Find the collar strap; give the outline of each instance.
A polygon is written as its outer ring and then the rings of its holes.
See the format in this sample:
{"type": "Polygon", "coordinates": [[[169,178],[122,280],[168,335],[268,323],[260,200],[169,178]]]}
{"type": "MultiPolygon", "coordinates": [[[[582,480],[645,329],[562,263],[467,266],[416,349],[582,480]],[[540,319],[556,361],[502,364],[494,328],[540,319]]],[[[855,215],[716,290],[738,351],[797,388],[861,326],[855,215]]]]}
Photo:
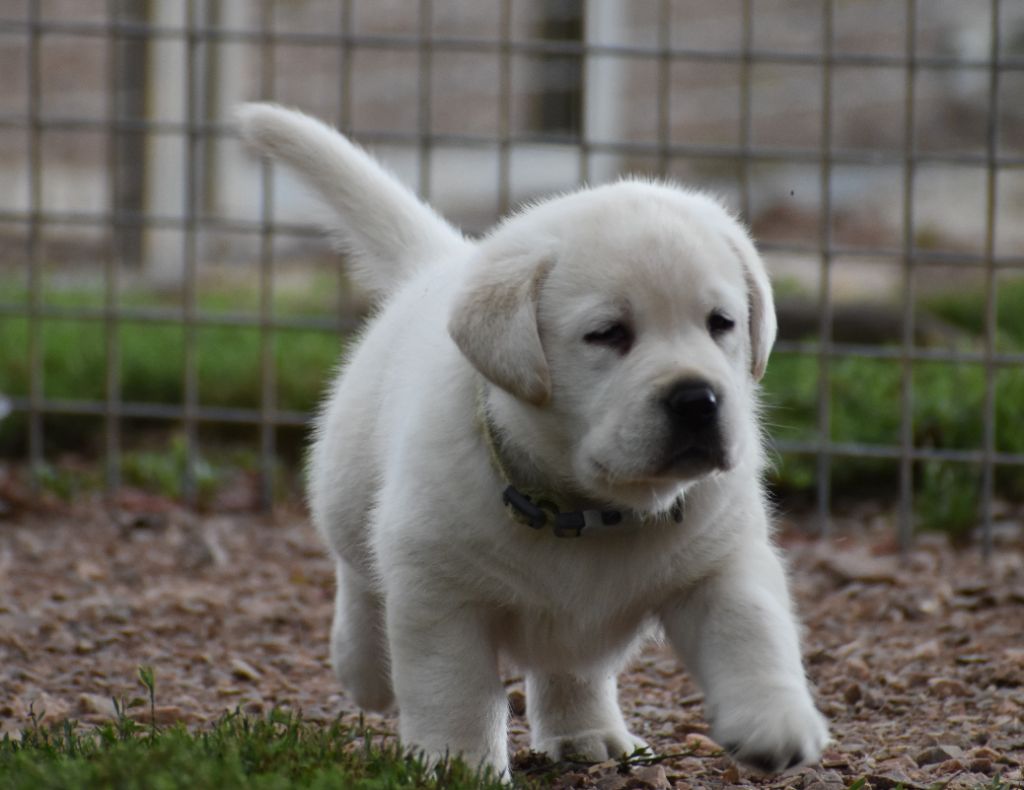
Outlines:
{"type": "Polygon", "coordinates": [[[610,509],[606,510],[591,509],[587,510],[561,511],[551,502],[541,499],[536,502],[528,495],[521,492],[512,485],[508,485],[503,492],[502,499],[509,511],[512,518],[534,529],[540,529],[550,522],[557,537],[576,537],[620,524],[625,519],[622,511],[610,509]]]}

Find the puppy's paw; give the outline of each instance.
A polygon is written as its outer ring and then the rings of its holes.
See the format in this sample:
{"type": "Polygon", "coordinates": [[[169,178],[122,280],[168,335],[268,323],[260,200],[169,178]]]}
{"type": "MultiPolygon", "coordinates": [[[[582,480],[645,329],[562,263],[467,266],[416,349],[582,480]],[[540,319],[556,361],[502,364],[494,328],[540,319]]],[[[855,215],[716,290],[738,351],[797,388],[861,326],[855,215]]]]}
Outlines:
{"type": "Polygon", "coordinates": [[[629,756],[638,750],[651,751],[647,743],[624,728],[590,730],[568,735],[543,738],[534,743],[533,748],[537,751],[546,753],[551,759],[557,761],[569,758],[581,758],[587,761],[597,762],[629,756]]]}
{"type": "Polygon", "coordinates": [[[751,697],[748,701],[720,709],[711,733],[714,740],[723,746],[735,760],[759,772],[774,773],[800,764],[817,762],[828,739],[828,730],[824,719],[806,694],[794,694],[790,696],[751,697]]]}

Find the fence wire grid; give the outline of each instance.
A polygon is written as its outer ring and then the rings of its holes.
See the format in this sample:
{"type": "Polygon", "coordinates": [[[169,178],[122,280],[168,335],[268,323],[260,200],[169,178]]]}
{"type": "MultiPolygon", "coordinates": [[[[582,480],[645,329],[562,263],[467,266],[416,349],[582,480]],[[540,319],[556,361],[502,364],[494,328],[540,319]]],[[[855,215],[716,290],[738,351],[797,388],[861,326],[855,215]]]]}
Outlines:
{"type": "Polygon", "coordinates": [[[195,504],[203,426],[233,424],[255,432],[262,502],[273,500],[280,430],[306,426],[309,410],[282,405],[280,337],[288,333],[344,334],[360,321],[341,275],[328,307],[308,314],[279,308],[283,279],[334,272],[306,199],[284,173],[244,157],[230,120],[231,107],[247,99],[276,100],[327,119],[378,154],[419,193],[473,233],[525,199],[630,172],[666,176],[717,192],[751,225],[775,280],[803,296],[805,332],[783,334],[773,357],[811,360],[815,368],[813,433],[772,438],[781,458],[807,461],[822,530],[828,532],[835,464],[847,458],[885,461],[897,480],[899,541],[908,546],[914,532],[916,479],[923,464],[941,462],[977,470],[981,543],[991,551],[999,470],[1024,467],[1024,451],[1000,440],[997,411],[1002,373],[1024,369],[1024,352],[1003,343],[997,307],[1001,287],[1024,273],[1024,109],[1024,14],[1020,5],[998,1],[808,0],[558,0],[387,0],[153,0],[5,0],[0,7],[0,57],[7,84],[0,99],[0,165],[10,186],[0,198],[0,325],[26,327],[18,364],[27,371],[24,385],[0,381],[36,480],[49,463],[48,420],[74,415],[102,423],[105,489],[113,496],[122,486],[124,448],[135,425],[149,420],[180,427],[184,447],[183,496],[195,504]],[[915,372],[935,362],[979,371],[978,441],[945,446],[922,435],[915,414],[915,372]],[[896,430],[889,441],[860,440],[836,433],[836,371],[850,359],[874,360],[898,367],[893,403],[896,430]],[[198,337],[218,327],[257,333],[258,381],[249,405],[204,403],[198,337]],[[124,333],[156,325],[181,329],[180,402],[125,395],[124,333]],[[48,391],[47,327],[62,322],[102,336],[101,398],[48,391]],[[978,294],[979,342],[924,342],[920,298],[939,284],[978,294]],[[871,301],[894,327],[881,341],[846,335],[840,324],[871,301]],[[249,300],[220,310],[203,301],[211,280],[222,275],[251,289],[249,300]],[[81,305],[54,297],[64,284],[94,284],[98,298],[81,305]],[[137,288],[156,298],[130,298],[137,288]]]}

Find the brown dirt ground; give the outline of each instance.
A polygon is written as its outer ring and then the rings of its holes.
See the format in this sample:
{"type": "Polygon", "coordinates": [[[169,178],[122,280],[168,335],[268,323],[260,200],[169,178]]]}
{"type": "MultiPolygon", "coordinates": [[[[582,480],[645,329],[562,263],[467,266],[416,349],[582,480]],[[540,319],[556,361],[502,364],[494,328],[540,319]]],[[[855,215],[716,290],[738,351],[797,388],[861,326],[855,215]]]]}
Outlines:
{"type": "MultiPolygon", "coordinates": [[[[157,669],[157,720],[200,726],[232,708],[260,714],[276,706],[300,709],[309,720],[357,716],[328,667],[327,636],[332,606],[332,568],[301,512],[194,516],[158,499],[128,495],[117,518],[95,504],[32,510],[8,506],[0,516],[0,732],[16,732],[27,722],[30,706],[51,721],[70,716],[85,722],[103,721],[112,714],[110,697],[138,697],[137,666],[148,663],[157,669]]],[[[999,775],[1007,786],[1024,788],[1024,531],[1017,517],[1003,524],[991,563],[983,564],[976,549],[953,551],[943,540],[925,539],[903,560],[893,549],[889,519],[863,513],[838,526],[838,538],[826,543],[804,539],[790,519],[781,529],[803,622],[808,669],[834,737],[820,765],[760,778],[733,766],[707,737],[701,697],[674,657],[663,646],[651,645],[621,681],[622,706],[633,729],[671,759],[622,774],[615,765],[565,766],[557,786],[602,788],[843,787],[864,776],[872,788],[984,787],[999,775]]],[[[516,763],[525,772],[534,762],[524,750],[528,737],[522,712],[510,720],[516,763]]],[[[514,709],[522,704],[520,679],[509,677],[514,709]]],[[[368,723],[393,729],[394,721],[371,716],[368,723]]]]}

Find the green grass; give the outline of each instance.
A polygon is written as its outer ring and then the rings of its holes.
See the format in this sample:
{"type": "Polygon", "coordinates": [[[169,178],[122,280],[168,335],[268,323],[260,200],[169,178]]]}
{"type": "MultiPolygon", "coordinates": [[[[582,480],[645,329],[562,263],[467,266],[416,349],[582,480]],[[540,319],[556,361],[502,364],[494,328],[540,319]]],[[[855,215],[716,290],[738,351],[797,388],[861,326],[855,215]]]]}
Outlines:
{"type": "MultiPolygon", "coordinates": [[[[915,447],[973,451],[983,446],[984,373],[980,366],[930,363],[915,364],[912,375],[913,435],[915,447]]],[[[901,370],[899,363],[887,360],[843,359],[831,363],[831,440],[837,443],[900,446],[901,370]]],[[[927,461],[914,464],[917,518],[922,527],[964,538],[977,521],[982,478],[973,465],[953,462],[927,461]]],[[[815,440],[818,434],[816,405],[818,372],[817,359],[779,354],[772,361],[765,379],[765,416],[773,436],[793,440],[815,440]]],[[[835,457],[832,462],[832,487],[835,497],[855,498],[870,495],[892,496],[898,488],[899,464],[895,460],[835,457]]],[[[997,451],[1024,454],[1024,369],[1007,369],[995,376],[997,451]]],[[[776,461],[772,483],[784,494],[808,495],[814,490],[816,457],[794,453],[776,461]]],[[[1024,501],[1024,467],[1001,467],[996,470],[996,492],[1013,501],[1024,501]]]]}
{"type": "MultiPolygon", "coordinates": [[[[925,300],[924,307],[932,313],[972,335],[979,336],[984,332],[986,294],[979,290],[961,290],[934,295],[925,300]]],[[[997,322],[997,347],[1019,349],[1024,348],[1024,280],[1018,279],[999,282],[996,294],[997,322]]]]}
{"type": "MultiPolygon", "coordinates": [[[[198,327],[194,339],[198,402],[202,406],[259,409],[263,398],[262,367],[265,341],[258,327],[198,327]]],[[[122,401],[177,405],[185,399],[186,331],[176,324],[124,322],[119,325],[116,340],[120,362],[120,396],[122,401]]],[[[107,345],[102,322],[46,319],[40,333],[44,393],[49,399],[96,400],[106,399],[107,345]]],[[[276,388],[270,395],[278,410],[312,412],[344,347],[344,338],[327,331],[288,329],[273,332],[268,342],[270,359],[275,371],[276,388]]],[[[22,317],[0,317],[0,394],[26,396],[30,389],[28,321],[22,317]]],[[[83,448],[98,432],[100,423],[85,417],[53,415],[47,417],[48,451],[83,448]]],[[[303,300],[308,302],[307,312],[323,314],[326,286],[315,279],[304,292],[288,291],[275,295],[275,315],[296,315],[303,300]]],[[[0,423],[0,456],[24,454],[27,433],[25,416],[17,414],[0,423]]],[[[251,301],[244,289],[204,291],[198,302],[200,309],[214,314],[251,301]]],[[[97,289],[60,289],[48,296],[48,305],[64,307],[96,306],[97,289]]],[[[123,306],[173,306],[173,297],[127,292],[120,299],[123,306]]],[[[22,285],[0,280],[5,302],[26,301],[22,285]]]]}
{"type": "MultiPolygon", "coordinates": [[[[983,446],[985,382],[984,366],[978,364],[926,361],[912,364],[912,403],[914,444],[918,447],[973,451],[983,446]]],[[[896,360],[850,358],[833,360],[830,366],[830,437],[833,442],[899,446],[900,438],[902,365],[896,360]]],[[[773,437],[795,440],[817,440],[818,358],[780,353],[772,358],[764,382],[765,417],[773,437]]],[[[981,479],[976,467],[960,463],[931,461],[915,464],[917,521],[924,527],[964,537],[977,521],[981,479]]],[[[1024,368],[999,369],[994,378],[997,451],[1024,454],[1024,368]]],[[[837,497],[859,497],[868,494],[893,495],[898,485],[899,469],[897,461],[855,458],[832,459],[832,490],[837,497]]],[[[964,331],[968,337],[979,338],[983,332],[984,294],[968,291],[929,297],[919,308],[964,331]]],[[[1002,283],[998,295],[998,345],[1002,351],[1024,351],[1024,279],[1002,283]]],[[[813,490],[816,472],[814,456],[789,454],[776,465],[773,484],[784,493],[808,494],[813,490]]],[[[1024,501],[1024,469],[1008,467],[996,470],[996,492],[1010,500],[1024,501]]]]}
{"type": "Polygon", "coordinates": [[[481,773],[454,759],[428,768],[420,758],[401,750],[394,739],[365,727],[336,721],[326,726],[304,721],[300,714],[276,710],[265,717],[246,716],[236,711],[225,715],[211,727],[191,731],[180,725],[162,729],[156,725],[156,678],[152,667],[140,666],[137,678],[147,697],[114,701],[115,719],[99,726],[87,726],[70,719],[49,725],[42,724],[44,712],[32,712],[27,726],[16,739],[6,735],[0,743],[0,786],[8,790],[70,790],[74,788],[148,788],[192,790],[246,788],[352,788],[362,790],[401,788],[494,789],[505,787],[488,773],[481,773]]]}
{"type": "MultiPolygon", "coordinates": [[[[196,330],[195,355],[200,405],[258,409],[262,398],[261,363],[266,342],[276,370],[274,400],[280,409],[308,412],[314,408],[344,346],[344,339],[330,332],[280,329],[266,341],[256,327],[203,327],[196,330]]],[[[985,375],[982,365],[915,361],[912,371],[914,443],[919,447],[974,450],[982,447],[985,375]]],[[[896,360],[835,359],[830,366],[831,438],[834,442],[899,445],[902,365],[896,360]]],[[[127,402],[178,404],[184,400],[185,329],[172,324],[121,323],[118,333],[121,376],[120,397],[127,402]]],[[[47,397],[98,400],[106,398],[106,345],[102,323],[47,319],[41,330],[44,386],[47,397]]],[[[775,437],[815,442],[817,435],[818,358],[778,353],[772,359],[764,384],[767,423],[775,437]]],[[[975,522],[979,483],[976,470],[964,464],[929,462],[914,465],[921,524],[956,534],[966,532],[975,522]]],[[[121,471],[127,482],[177,497],[184,460],[180,438],[166,446],[148,449],[128,446],[121,471]]],[[[995,375],[997,450],[1024,454],[1024,369],[1004,368],[995,375]]],[[[832,486],[836,496],[891,495],[897,488],[898,466],[894,461],[834,458],[832,486]]],[[[962,290],[928,297],[918,304],[919,312],[938,317],[963,332],[959,341],[981,348],[985,295],[979,291],[962,290]]],[[[28,322],[22,317],[0,318],[0,392],[21,396],[28,392],[28,322]]],[[[102,419],[48,414],[45,425],[48,458],[68,450],[99,453],[102,419]]],[[[997,345],[1002,351],[1024,351],[1024,278],[999,283],[997,345]]],[[[279,289],[273,298],[275,315],[331,314],[337,285],[316,277],[299,288],[279,289]]],[[[245,311],[257,303],[255,287],[203,282],[198,306],[209,313],[245,311]]],[[[789,453],[777,466],[772,483],[781,494],[805,496],[814,491],[815,458],[789,453]]],[[[251,450],[226,459],[209,449],[204,426],[202,469],[197,469],[201,498],[216,490],[235,464],[252,469],[257,458],[251,450]]],[[[25,416],[16,414],[0,423],[0,457],[24,454],[27,434],[25,416]]],[[[70,307],[103,303],[96,288],[47,289],[47,304],[70,307]]],[[[1024,500],[1024,469],[997,469],[996,492],[1010,500],[1024,500]]],[[[120,296],[125,306],[174,306],[181,295],[127,291],[120,296]]],[[[77,472],[78,482],[55,470],[47,484],[63,495],[91,484],[87,473],[77,472]]],[[[211,436],[255,444],[256,429],[217,427],[211,436]]],[[[26,298],[23,286],[0,281],[7,302],[26,298]]],[[[292,431],[291,446],[301,445],[300,431],[292,431]]]]}
{"type": "MultiPolygon", "coordinates": [[[[196,330],[196,362],[198,378],[198,398],[201,405],[258,408],[261,401],[262,338],[257,327],[201,327],[196,330]]],[[[122,323],[117,336],[121,361],[121,393],[123,401],[174,404],[183,402],[186,334],[183,328],[175,325],[122,323]]],[[[48,398],[88,400],[101,399],[106,395],[106,350],[102,324],[88,321],[47,320],[41,330],[44,389],[48,398]]],[[[280,409],[306,411],[313,407],[325,384],[325,376],[336,364],[342,345],[338,335],[313,330],[281,330],[274,333],[269,347],[278,383],[274,395],[280,409]]],[[[0,373],[5,395],[27,395],[29,387],[28,350],[28,321],[22,318],[0,318],[0,373]]]]}
{"type": "Polygon", "coordinates": [[[0,744],[0,786],[10,790],[69,790],[73,788],[186,788],[194,790],[205,788],[356,788],[370,790],[397,788],[503,788],[493,777],[479,775],[458,760],[432,768],[369,731],[337,722],[325,726],[307,722],[297,715],[275,711],[264,718],[229,713],[211,727],[193,732],[179,725],[162,730],[138,724],[126,716],[94,728],[67,721],[49,727],[35,722],[23,731],[19,741],[6,736],[0,744]]]}

